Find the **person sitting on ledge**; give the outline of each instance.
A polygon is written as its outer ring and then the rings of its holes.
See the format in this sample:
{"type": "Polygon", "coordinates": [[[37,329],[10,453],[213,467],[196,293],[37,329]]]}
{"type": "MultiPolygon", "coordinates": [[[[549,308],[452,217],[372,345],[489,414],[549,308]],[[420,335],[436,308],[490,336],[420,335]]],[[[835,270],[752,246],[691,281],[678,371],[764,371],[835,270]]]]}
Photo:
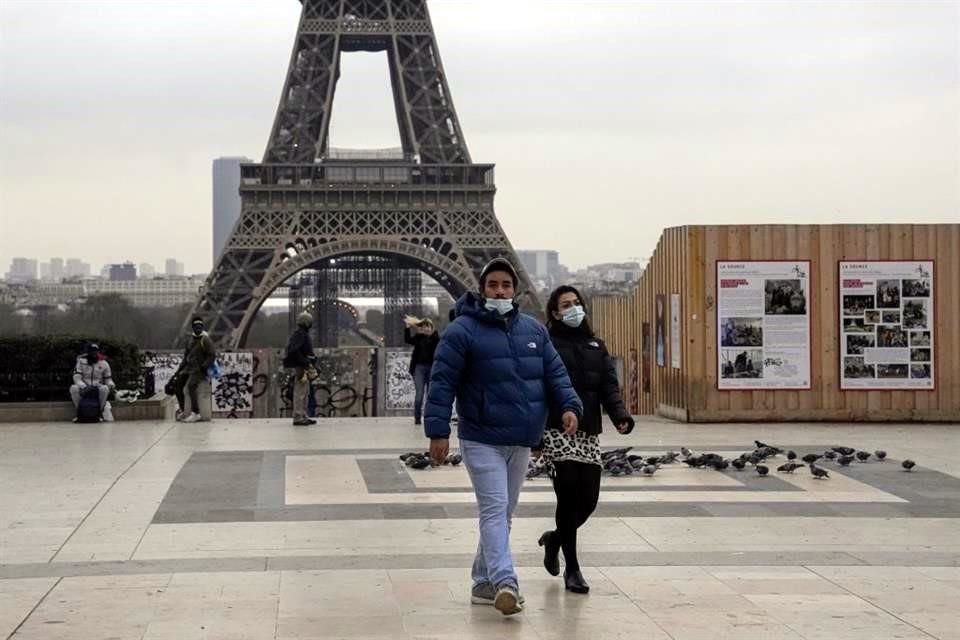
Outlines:
{"type": "MultiPolygon", "coordinates": [[[[82,395],[97,392],[99,401],[99,409],[98,420],[113,421],[112,413],[104,413],[104,409],[111,391],[115,385],[109,363],[101,357],[99,346],[95,343],[89,343],[86,348],[85,353],[78,355],[73,375],[73,383],[69,389],[70,395],[75,408],[79,409],[82,395]]],[[[74,423],[79,421],[79,416],[73,419],[74,423]]]]}

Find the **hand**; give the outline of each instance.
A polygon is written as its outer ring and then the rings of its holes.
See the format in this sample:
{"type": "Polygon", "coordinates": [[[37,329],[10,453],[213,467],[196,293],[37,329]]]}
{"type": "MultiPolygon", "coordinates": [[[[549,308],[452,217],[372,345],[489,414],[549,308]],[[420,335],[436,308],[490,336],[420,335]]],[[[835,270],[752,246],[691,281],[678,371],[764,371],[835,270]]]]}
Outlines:
{"type": "Polygon", "coordinates": [[[635,424],[633,418],[628,416],[622,419],[616,424],[616,428],[620,434],[629,434],[633,429],[635,424]]]}
{"type": "Polygon", "coordinates": [[[436,465],[441,465],[445,462],[449,452],[449,438],[436,438],[430,440],[430,457],[436,465]]]}
{"type": "Polygon", "coordinates": [[[567,411],[563,413],[562,418],[563,432],[567,435],[572,435],[577,431],[578,425],[578,419],[575,413],[571,411],[567,411]]]}
{"type": "Polygon", "coordinates": [[[542,455],[542,450],[532,449],[531,452],[531,458],[535,459],[539,459],[542,455]]]}

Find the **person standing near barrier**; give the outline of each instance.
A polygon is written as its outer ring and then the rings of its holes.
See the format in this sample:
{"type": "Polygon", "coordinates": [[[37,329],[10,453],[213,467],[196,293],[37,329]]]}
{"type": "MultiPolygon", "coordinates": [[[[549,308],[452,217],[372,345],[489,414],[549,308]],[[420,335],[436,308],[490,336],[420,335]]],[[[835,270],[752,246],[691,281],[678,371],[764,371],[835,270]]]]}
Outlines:
{"type": "Polygon", "coordinates": [[[557,499],[555,530],[545,532],[538,541],[545,549],[544,566],[551,575],[559,575],[559,553],[562,548],[565,561],[564,581],[566,590],[584,595],[590,590],[581,573],[577,555],[577,530],[585,523],[596,507],[600,491],[601,465],[599,438],[602,428],[601,408],[606,411],[621,434],[631,433],[635,422],[627,411],[621,398],[614,362],[602,340],[595,336],[588,320],[583,299],[578,290],[571,286],[561,286],[552,292],[547,304],[546,319],[551,337],[563,361],[576,392],[583,404],[583,413],[577,432],[566,434],[561,414],[551,410],[540,449],[544,459],[553,469],[552,479],[557,499]]]}
{"type": "Polygon", "coordinates": [[[304,312],[297,317],[297,328],[289,338],[282,364],[287,368],[293,382],[292,416],[294,426],[307,426],[316,424],[316,420],[307,417],[307,407],[310,384],[311,372],[315,372],[314,365],[316,357],[314,353],[310,332],[313,321],[312,313],[304,312]]]}
{"type": "Polygon", "coordinates": [[[173,377],[172,388],[177,398],[180,409],[177,414],[177,421],[190,423],[202,421],[198,392],[199,385],[207,379],[207,373],[216,361],[216,352],[212,341],[205,329],[205,325],[201,317],[194,317],[191,323],[191,333],[187,340],[187,346],[180,367],[173,377]],[[191,413],[186,413],[184,388],[189,395],[191,406],[191,413]]]}
{"type": "Polygon", "coordinates": [[[414,414],[414,424],[420,426],[423,406],[428,386],[435,352],[439,339],[433,323],[430,319],[421,319],[408,315],[405,319],[405,339],[406,343],[413,346],[410,363],[409,372],[414,381],[415,387],[414,414]]]}
{"type": "Polygon", "coordinates": [[[479,512],[480,541],[472,569],[471,603],[492,605],[506,616],[523,610],[519,584],[509,546],[510,523],[527,470],[530,448],[541,441],[548,408],[556,409],[567,432],[574,433],[583,408],[544,326],[533,318],[520,313],[514,300],[519,278],[510,262],[497,258],[484,267],[479,277],[480,293],[466,292],[457,302],[457,316],[441,337],[434,360],[425,415],[425,434],[430,440],[431,459],[441,465],[449,452],[451,408],[455,397],[459,415],[458,434],[464,463],[474,488],[479,512]]]}

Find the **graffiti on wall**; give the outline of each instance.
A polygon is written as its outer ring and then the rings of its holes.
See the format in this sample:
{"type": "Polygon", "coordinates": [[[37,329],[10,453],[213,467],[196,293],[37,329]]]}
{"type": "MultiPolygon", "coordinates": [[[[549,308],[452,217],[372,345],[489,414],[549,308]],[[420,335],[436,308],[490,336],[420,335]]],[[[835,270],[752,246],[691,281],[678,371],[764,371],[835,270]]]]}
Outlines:
{"type": "Polygon", "coordinates": [[[415,390],[413,379],[409,374],[409,370],[411,353],[407,351],[388,351],[386,355],[385,376],[385,406],[387,410],[413,410],[415,390]]]}
{"type": "Polygon", "coordinates": [[[234,418],[251,416],[253,408],[253,354],[249,352],[224,352],[217,355],[217,362],[221,371],[220,377],[213,380],[211,389],[213,404],[213,410],[216,415],[234,418]]]}
{"type": "Polygon", "coordinates": [[[154,379],[154,386],[155,392],[162,392],[164,387],[171,379],[179,367],[183,358],[183,354],[179,352],[152,352],[148,351],[143,354],[144,367],[148,368],[152,367],[154,379]]]}
{"type": "MultiPolygon", "coordinates": [[[[218,417],[255,418],[292,417],[292,372],[282,367],[282,350],[262,348],[246,351],[222,353],[217,357],[222,376],[211,385],[213,410],[218,417]]],[[[314,417],[347,417],[376,415],[378,381],[377,348],[318,349],[316,366],[319,376],[311,383],[308,410],[314,417]]],[[[144,358],[145,365],[153,366],[157,392],[161,391],[177,369],[182,359],[182,352],[148,352],[144,358]]]]}

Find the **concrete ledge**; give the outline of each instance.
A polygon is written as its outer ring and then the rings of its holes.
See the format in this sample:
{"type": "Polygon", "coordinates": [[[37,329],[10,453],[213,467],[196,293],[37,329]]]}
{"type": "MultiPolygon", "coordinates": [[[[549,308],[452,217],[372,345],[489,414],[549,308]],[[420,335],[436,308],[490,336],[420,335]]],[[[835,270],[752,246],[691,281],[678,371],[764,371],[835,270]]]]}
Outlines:
{"type": "MultiPolygon", "coordinates": [[[[40,402],[0,403],[0,423],[39,422],[70,422],[76,413],[71,402],[65,402],[40,402]]],[[[174,416],[176,399],[160,393],[151,398],[130,403],[111,401],[112,410],[115,420],[119,422],[126,421],[149,420],[158,421],[172,420],[174,416]]]]}

